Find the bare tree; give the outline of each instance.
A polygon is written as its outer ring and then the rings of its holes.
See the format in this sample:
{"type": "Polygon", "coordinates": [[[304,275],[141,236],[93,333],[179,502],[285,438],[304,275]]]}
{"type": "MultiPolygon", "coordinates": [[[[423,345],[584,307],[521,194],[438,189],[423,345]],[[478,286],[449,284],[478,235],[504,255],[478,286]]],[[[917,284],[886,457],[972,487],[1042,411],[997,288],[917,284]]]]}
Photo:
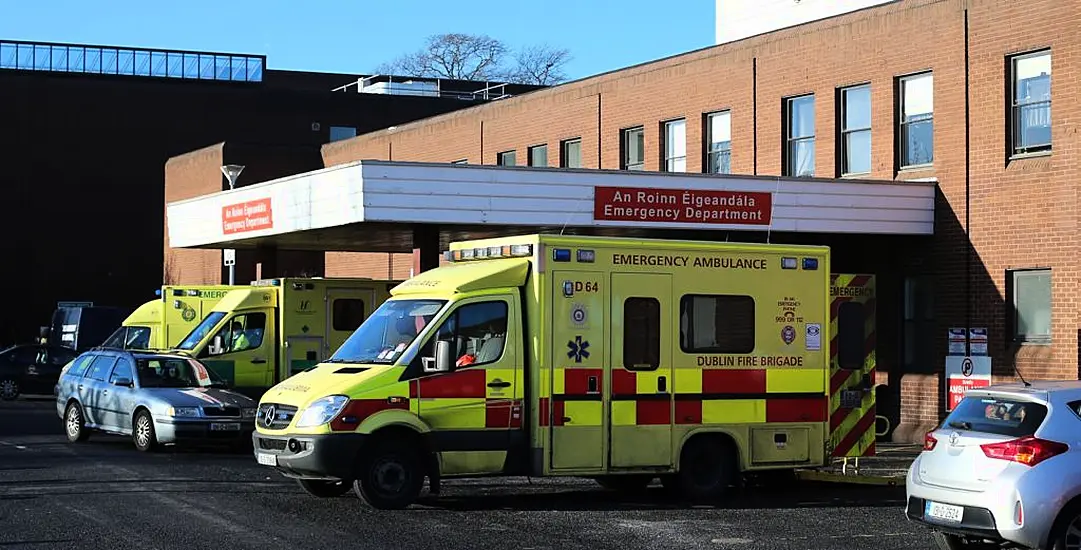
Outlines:
{"type": "Polygon", "coordinates": [[[516,64],[510,79],[516,82],[543,85],[552,85],[564,82],[568,79],[563,71],[564,66],[572,59],[569,50],[560,48],[553,48],[546,45],[526,46],[515,53],[516,64]]]}
{"type": "Polygon", "coordinates": [[[428,36],[424,47],[417,51],[400,57],[377,68],[378,73],[421,77],[472,80],[503,80],[511,82],[546,85],[557,84],[566,80],[563,69],[571,58],[568,50],[552,48],[547,46],[530,46],[514,52],[508,67],[509,48],[501,41],[486,35],[473,35],[457,33],[428,36]]]}

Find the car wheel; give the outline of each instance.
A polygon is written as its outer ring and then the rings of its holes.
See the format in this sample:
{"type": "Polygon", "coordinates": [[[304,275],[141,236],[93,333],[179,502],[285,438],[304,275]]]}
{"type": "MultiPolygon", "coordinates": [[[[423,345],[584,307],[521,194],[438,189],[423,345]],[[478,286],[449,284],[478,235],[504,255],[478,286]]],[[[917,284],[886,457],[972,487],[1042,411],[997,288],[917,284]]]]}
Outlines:
{"type": "Polygon", "coordinates": [[[737,464],[732,446],[723,440],[715,437],[697,437],[688,442],[681,453],[679,470],[675,477],[674,481],[681,496],[691,501],[706,501],[718,498],[725,494],[733,483],[737,474],[737,464]]]}
{"type": "Polygon", "coordinates": [[[395,510],[407,508],[416,500],[423,486],[423,481],[425,476],[421,454],[418,449],[406,442],[384,439],[362,457],[357,479],[354,483],[355,492],[365,502],[376,509],[395,510]]]}
{"type": "Polygon", "coordinates": [[[603,476],[595,478],[596,482],[605,489],[618,492],[627,493],[634,493],[644,491],[652,481],[655,476],[647,475],[617,475],[603,476]]]}
{"type": "Polygon", "coordinates": [[[134,419],[133,424],[132,436],[134,444],[137,450],[144,452],[152,451],[156,448],[157,443],[153,420],[149,412],[144,409],[137,412],[134,419]]]}
{"type": "Polygon", "coordinates": [[[321,498],[333,498],[341,496],[352,489],[353,482],[349,481],[333,481],[315,480],[297,479],[298,483],[304,491],[313,496],[321,498]]]}
{"type": "Polygon", "coordinates": [[[1053,526],[1048,540],[1051,550],[1081,550],[1081,504],[1074,503],[1062,511],[1053,526]]]}
{"type": "Polygon", "coordinates": [[[15,400],[20,395],[20,388],[18,382],[12,378],[0,379],[0,399],[7,401],[15,400]]]}
{"type": "Polygon", "coordinates": [[[87,440],[89,436],[89,431],[86,427],[83,412],[80,405],[76,402],[72,402],[66,407],[64,418],[66,436],[69,442],[79,442],[87,440]]]}

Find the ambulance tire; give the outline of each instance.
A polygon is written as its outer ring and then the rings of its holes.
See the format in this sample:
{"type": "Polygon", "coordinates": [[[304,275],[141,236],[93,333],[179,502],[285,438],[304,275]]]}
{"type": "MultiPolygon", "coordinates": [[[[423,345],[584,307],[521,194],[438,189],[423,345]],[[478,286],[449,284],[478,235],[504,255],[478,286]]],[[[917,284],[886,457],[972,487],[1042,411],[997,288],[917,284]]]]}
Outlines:
{"type": "Polygon", "coordinates": [[[718,437],[699,436],[692,439],[685,445],[680,457],[680,468],[672,483],[684,499],[697,502],[714,500],[724,495],[735,482],[738,472],[735,452],[731,443],[718,437]]]}
{"type": "Polygon", "coordinates": [[[400,510],[409,507],[419,496],[424,484],[425,474],[423,458],[419,448],[408,441],[395,440],[388,437],[375,442],[372,449],[364,454],[361,458],[356,480],[353,486],[358,497],[371,507],[383,510],[400,510]],[[388,483],[396,485],[391,488],[388,483]]]}
{"type": "Polygon", "coordinates": [[[312,496],[320,498],[334,498],[339,497],[353,489],[353,482],[345,480],[336,482],[332,481],[318,480],[298,479],[297,481],[301,488],[307,493],[312,496]]]}

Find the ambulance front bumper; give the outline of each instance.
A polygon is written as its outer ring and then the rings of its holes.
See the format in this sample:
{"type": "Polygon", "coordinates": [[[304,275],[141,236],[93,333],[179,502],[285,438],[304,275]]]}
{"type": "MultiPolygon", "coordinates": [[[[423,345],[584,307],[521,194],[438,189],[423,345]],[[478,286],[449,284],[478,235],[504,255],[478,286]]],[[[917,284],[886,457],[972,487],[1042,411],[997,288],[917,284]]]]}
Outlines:
{"type": "Polygon", "coordinates": [[[257,431],[252,433],[253,447],[256,460],[260,464],[274,468],[287,477],[303,479],[336,480],[354,481],[359,456],[367,436],[363,434],[343,433],[316,435],[292,435],[270,436],[261,434],[257,431]]]}

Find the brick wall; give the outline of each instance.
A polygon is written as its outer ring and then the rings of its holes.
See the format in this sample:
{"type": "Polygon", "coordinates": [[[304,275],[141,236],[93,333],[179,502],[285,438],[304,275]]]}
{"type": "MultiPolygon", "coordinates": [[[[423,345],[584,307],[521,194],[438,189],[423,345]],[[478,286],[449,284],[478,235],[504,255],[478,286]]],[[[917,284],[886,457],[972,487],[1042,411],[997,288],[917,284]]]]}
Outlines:
{"type": "MultiPolygon", "coordinates": [[[[223,176],[220,168],[224,163],[224,143],[220,143],[171,158],[165,163],[165,202],[162,206],[166,229],[168,225],[166,204],[221,191],[223,176]]],[[[164,283],[197,284],[222,284],[222,250],[183,249],[172,249],[169,244],[168,230],[164,231],[163,272],[164,283]]]]}

